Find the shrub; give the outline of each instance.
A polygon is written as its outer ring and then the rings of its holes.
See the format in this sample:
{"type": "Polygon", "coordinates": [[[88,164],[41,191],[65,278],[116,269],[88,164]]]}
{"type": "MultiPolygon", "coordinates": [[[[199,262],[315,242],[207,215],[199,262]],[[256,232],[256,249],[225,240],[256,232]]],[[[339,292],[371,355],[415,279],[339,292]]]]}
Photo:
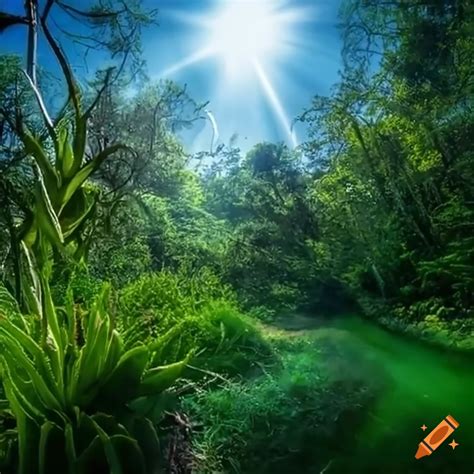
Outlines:
{"type": "Polygon", "coordinates": [[[76,265],[75,269],[71,271],[69,268],[65,268],[59,275],[55,275],[52,279],[53,283],[51,288],[53,299],[58,305],[62,305],[66,304],[68,289],[73,293],[75,302],[92,302],[99,292],[102,286],[101,281],[94,277],[84,265],[76,265]]]}
{"type": "Polygon", "coordinates": [[[98,280],[111,282],[115,288],[121,288],[137,279],[141,275],[151,270],[151,257],[147,242],[144,236],[114,235],[112,236],[101,236],[101,238],[95,240],[92,246],[89,265],[91,275],[98,280]]]}
{"type": "Polygon", "coordinates": [[[199,355],[193,359],[193,364],[206,369],[232,375],[247,373],[253,369],[259,370],[265,365],[272,365],[277,361],[274,351],[250,318],[242,314],[230,303],[223,301],[215,301],[210,303],[195,315],[183,319],[166,334],[157,340],[160,349],[157,353],[163,363],[171,363],[180,359],[191,350],[199,351],[199,355]]]}
{"type": "Polygon", "coordinates": [[[156,337],[162,335],[183,319],[197,314],[208,303],[215,300],[233,301],[234,297],[229,288],[223,285],[214,273],[208,269],[204,268],[199,271],[191,273],[183,269],[175,273],[166,270],[156,273],[144,276],[126,287],[120,292],[119,301],[119,311],[122,324],[128,328],[134,326],[141,333],[141,337],[156,337]]]}

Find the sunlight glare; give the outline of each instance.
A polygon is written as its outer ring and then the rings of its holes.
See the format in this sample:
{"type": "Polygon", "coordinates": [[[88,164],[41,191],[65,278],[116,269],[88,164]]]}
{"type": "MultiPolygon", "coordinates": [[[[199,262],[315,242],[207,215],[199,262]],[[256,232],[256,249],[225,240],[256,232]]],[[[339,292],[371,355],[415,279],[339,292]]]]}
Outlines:
{"type": "Polygon", "coordinates": [[[248,72],[252,67],[253,61],[268,57],[276,54],[281,46],[284,29],[281,19],[275,12],[272,3],[265,1],[261,2],[234,2],[226,3],[209,22],[209,36],[208,40],[209,46],[215,48],[215,52],[222,61],[226,71],[230,77],[238,77],[248,72]]]}
{"type": "MultiPolygon", "coordinates": [[[[294,147],[298,147],[298,141],[287,113],[271,80],[286,57],[295,53],[295,28],[315,15],[312,9],[290,6],[290,0],[216,0],[215,7],[204,14],[192,15],[175,14],[179,20],[198,28],[200,32],[200,41],[196,38],[193,53],[163,71],[165,76],[177,73],[200,62],[213,58],[221,68],[215,79],[227,90],[230,84],[234,87],[238,86],[241,91],[258,84],[288,138],[289,143],[294,147]]],[[[216,143],[217,137],[215,120],[210,119],[214,131],[212,143],[216,143]]]]}

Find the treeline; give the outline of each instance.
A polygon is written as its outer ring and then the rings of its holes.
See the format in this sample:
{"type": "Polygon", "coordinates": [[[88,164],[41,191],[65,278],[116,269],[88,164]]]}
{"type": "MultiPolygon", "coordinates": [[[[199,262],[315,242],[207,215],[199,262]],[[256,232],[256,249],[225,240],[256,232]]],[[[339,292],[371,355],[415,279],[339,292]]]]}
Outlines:
{"type": "MultiPolygon", "coordinates": [[[[292,151],[279,144],[258,144],[245,156],[231,147],[220,146],[216,152],[188,156],[176,137],[176,133],[202,119],[203,104],[196,103],[184,89],[170,82],[147,83],[136,97],[127,97],[127,84],[116,81],[107,86],[97,101],[89,122],[89,153],[100,152],[107,144],[119,142],[128,144],[94,174],[92,186],[101,192],[87,246],[92,258],[84,282],[108,280],[120,288],[145,273],[165,269],[194,271],[205,266],[235,290],[244,309],[264,318],[295,310],[324,314],[350,310],[358,304],[368,313],[407,324],[424,320],[439,330],[444,322],[472,318],[473,270],[473,126],[472,103],[473,12],[469,2],[443,0],[427,2],[346,2],[340,19],[344,38],[344,71],[330,97],[317,97],[299,119],[308,125],[309,139],[300,150],[292,151]]],[[[32,176],[23,162],[11,156],[14,142],[4,119],[2,173],[3,204],[4,278],[13,289],[17,253],[12,238],[13,223],[27,199],[32,176]]],[[[4,56],[0,70],[5,117],[21,99],[26,120],[38,123],[33,94],[24,80],[18,83],[19,60],[4,56]]],[[[72,273],[57,266],[56,282],[65,283],[72,273]]],[[[99,87],[108,75],[101,73],[91,86],[99,87]]]]}

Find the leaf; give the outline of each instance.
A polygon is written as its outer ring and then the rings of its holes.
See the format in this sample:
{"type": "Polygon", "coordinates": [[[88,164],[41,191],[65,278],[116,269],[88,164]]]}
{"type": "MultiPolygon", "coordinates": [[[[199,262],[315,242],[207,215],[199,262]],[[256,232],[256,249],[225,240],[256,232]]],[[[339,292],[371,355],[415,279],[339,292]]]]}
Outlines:
{"type": "Polygon", "coordinates": [[[65,178],[71,178],[74,174],[73,165],[74,167],[74,157],[73,150],[72,146],[69,141],[65,142],[62,160],[62,173],[65,178]]]}
{"type": "Polygon", "coordinates": [[[104,450],[110,470],[110,474],[123,474],[123,472],[121,464],[120,459],[110,438],[104,430],[92,419],[92,423],[93,423],[104,448],[104,450]]]}
{"type": "Polygon", "coordinates": [[[28,394],[28,390],[21,390],[25,388],[24,385],[19,389],[18,384],[22,381],[17,377],[13,377],[10,368],[6,363],[2,356],[3,380],[3,384],[6,394],[16,418],[23,416],[35,422],[39,421],[44,422],[44,413],[31,403],[28,394]]]}
{"type": "MultiPolygon", "coordinates": [[[[130,436],[120,435],[114,435],[110,437],[110,442],[117,456],[120,467],[120,471],[116,472],[122,472],[125,474],[147,474],[145,459],[143,454],[137,441],[130,436]]],[[[154,453],[155,456],[158,456],[158,453],[154,453]]]]}
{"type": "Polygon", "coordinates": [[[159,393],[169,388],[179,379],[189,360],[190,356],[187,356],[183,361],[151,369],[146,373],[140,388],[140,396],[150,395],[159,393]]]}
{"type": "Polygon", "coordinates": [[[74,433],[72,425],[69,423],[67,423],[65,429],[65,445],[66,457],[68,461],[69,474],[74,474],[78,473],[77,458],[74,440],[74,433]]]}
{"type": "Polygon", "coordinates": [[[80,169],[82,164],[85,151],[86,142],[87,138],[87,116],[81,115],[76,113],[75,130],[73,141],[73,150],[74,160],[73,165],[70,172],[71,177],[75,175],[80,169]]]}
{"type": "MultiPolygon", "coordinates": [[[[96,203],[95,198],[89,198],[85,204],[84,208],[81,212],[77,214],[72,218],[67,221],[61,219],[63,227],[63,234],[65,238],[69,238],[73,236],[74,232],[80,227],[82,223],[88,219],[92,214],[95,209],[96,203]]],[[[78,194],[76,193],[73,198],[78,194]]],[[[71,200],[67,203],[70,204],[71,200]]]]}
{"type": "Polygon", "coordinates": [[[105,159],[120,149],[128,149],[128,147],[120,144],[116,144],[104,150],[97,155],[88,163],[75,173],[73,177],[61,192],[61,211],[73,195],[88,178],[92,173],[98,169],[105,159]]]}
{"type": "MultiPolygon", "coordinates": [[[[55,377],[42,349],[31,336],[20,329],[7,320],[0,320],[0,338],[4,338],[19,347],[24,351],[29,354],[34,362],[36,372],[44,379],[46,384],[54,391],[56,398],[59,395],[55,377]]],[[[9,353],[6,357],[12,356],[9,353]]]]}
{"type": "MultiPolygon", "coordinates": [[[[62,411],[62,405],[58,399],[48,386],[44,378],[37,371],[34,364],[26,355],[21,348],[21,346],[10,339],[4,339],[3,343],[8,351],[7,355],[4,358],[4,363],[10,368],[10,372],[13,376],[16,372],[29,374],[30,392],[34,390],[37,400],[41,402],[42,406],[35,406],[35,409],[44,414],[48,410],[53,410],[62,411]]],[[[26,400],[30,393],[22,391],[22,395],[26,400]]],[[[33,407],[35,401],[31,397],[29,401],[33,407]]],[[[14,378],[18,384],[20,381],[19,376],[14,378]]],[[[54,391],[55,385],[52,386],[54,391]]]]}
{"type": "Polygon", "coordinates": [[[47,459],[47,447],[48,443],[49,435],[55,426],[52,422],[46,421],[41,427],[40,433],[39,450],[39,474],[48,474],[46,469],[47,459]]]}
{"type": "Polygon", "coordinates": [[[101,390],[98,398],[107,404],[121,404],[137,396],[139,391],[140,384],[149,356],[148,348],[145,346],[138,346],[125,353],[120,359],[116,367],[110,376],[106,381],[101,390]]]}
{"type": "Polygon", "coordinates": [[[28,154],[32,155],[41,171],[43,176],[48,190],[54,197],[57,193],[59,188],[59,180],[57,175],[42,146],[38,141],[28,130],[24,130],[20,136],[25,147],[25,150],[28,154]]]}
{"type": "Polygon", "coordinates": [[[161,452],[159,440],[156,430],[153,424],[149,419],[141,417],[135,417],[133,420],[132,425],[129,429],[130,434],[136,439],[141,450],[146,464],[146,474],[158,474],[160,464],[159,462],[160,456],[156,454],[161,452]]]}

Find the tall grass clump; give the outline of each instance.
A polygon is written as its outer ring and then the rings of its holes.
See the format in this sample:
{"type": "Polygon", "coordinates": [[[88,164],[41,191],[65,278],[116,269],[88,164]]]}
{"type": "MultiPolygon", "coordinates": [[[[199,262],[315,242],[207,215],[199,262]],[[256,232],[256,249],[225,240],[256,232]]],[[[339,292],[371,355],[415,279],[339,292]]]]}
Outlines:
{"type": "Polygon", "coordinates": [[[119,296],[119,311],[121,320],[126,327],[136,326],[140,331],[142,337],[157,337],[185,318],[196,314],[211,301],[220,300],[232,303],[236,300],[230,288],[222,284],[218,277],[210,269],[205,268],[192,273],[182,269],[177,272],[166,270],[144,276],[122,289],[119,296]]]}

